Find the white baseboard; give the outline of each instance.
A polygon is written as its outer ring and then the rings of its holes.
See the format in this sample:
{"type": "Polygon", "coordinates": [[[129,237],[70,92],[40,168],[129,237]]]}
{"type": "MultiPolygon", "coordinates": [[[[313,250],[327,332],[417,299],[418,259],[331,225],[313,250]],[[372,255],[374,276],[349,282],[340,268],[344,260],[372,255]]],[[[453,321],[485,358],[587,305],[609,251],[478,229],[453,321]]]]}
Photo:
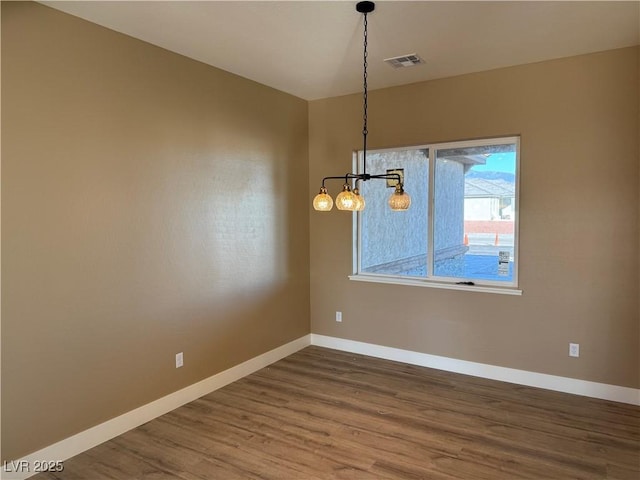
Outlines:
{"type": "Polygon", "coordinates": [[[63,461],[124,433],[149,421],[257,371],[310,345],[310,335],[306,335],[187,387],[91,428],[56,443],[13,462],[8,462],[0,467],[0,479],[11,480],[22,480],[37,474],[33,471],[37,463],[63,461]]]}
{"type": "Polygon", "coordinates": [[[552,375],[490,365],[422,353],[373,344],[315,334],[311,334],[311,344],[323,347],[411,364],[479,377],[573,394],[635,405],[640,405],[640,389],[636,389],[552,375]]]}

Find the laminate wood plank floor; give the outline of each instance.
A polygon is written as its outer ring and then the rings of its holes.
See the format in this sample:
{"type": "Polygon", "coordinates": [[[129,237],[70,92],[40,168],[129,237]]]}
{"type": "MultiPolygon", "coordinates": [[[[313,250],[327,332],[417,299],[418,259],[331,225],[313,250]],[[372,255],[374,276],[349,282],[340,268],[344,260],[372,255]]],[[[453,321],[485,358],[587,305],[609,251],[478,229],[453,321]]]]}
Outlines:
{"type": "Polygon", "coordinates": [[[270,366],[66,461],[64,472],[39,474],[35,480],[63,480],[258,479],[536,479],[640,479],[640,407],[477,378],[317,347],[309,347],[270,366]]]}

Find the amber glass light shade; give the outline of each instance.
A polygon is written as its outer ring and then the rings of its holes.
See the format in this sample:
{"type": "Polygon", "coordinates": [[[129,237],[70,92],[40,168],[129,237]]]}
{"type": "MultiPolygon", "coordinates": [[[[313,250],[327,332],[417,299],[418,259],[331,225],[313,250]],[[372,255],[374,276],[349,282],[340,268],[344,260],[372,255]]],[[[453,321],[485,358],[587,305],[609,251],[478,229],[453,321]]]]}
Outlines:
{"type": "Polygon", "coordinates": [[[339,210],[343,210],[354,211],[355,209],[357,200],[350,187],[347,183],[343,185],[343,190],[336,198],[336,206],[339,210]]]}
{"type": "Polygon", "coordinates": [[[390,197],[388,203],[390,208],[395,211],[400,211],[407,210],[411,203],[411,199],[409,195],[405,191],[404,193],[403,184],[399,183],[396,186],[394,193],[390,197]]]}
{"type": "Polygon", "coordinates": [[[364,197],[360,194],[358,188],[354,188],[353,192],[355,200],[355,206],[354,210],[356,211],[360,211],[364,210],[365,206],[365,201],[364,197]]]}
{"type": "Polygon", "coordinates": [[[313,206],[315,210],[320,211],[330,211],[333,206],[333,200],[330,195],[328,195],[325,187],[323,186],[320,190],[319,194],[316,195],[313,201],[313,206]]]}

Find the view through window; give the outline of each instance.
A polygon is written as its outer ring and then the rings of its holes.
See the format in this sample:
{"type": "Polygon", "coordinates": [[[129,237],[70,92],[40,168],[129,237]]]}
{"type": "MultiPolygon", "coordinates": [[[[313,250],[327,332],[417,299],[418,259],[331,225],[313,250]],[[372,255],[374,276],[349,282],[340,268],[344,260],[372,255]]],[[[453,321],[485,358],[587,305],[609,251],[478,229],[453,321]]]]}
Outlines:
{"type": "Polygon", "coordinates": [[[390,276],[438,281],[510,286],[516,286],[517,236],[517,195],[518,137],[459,142],[408,148],[367,152],[367,171],[379,173],[398,171],[404,176],[405,189],[412,197],[411,207],[405,211],[391,211],[386,203],[394,187],[393,182],[368,181],[360,183],[360,189],[367,202],[366,209],[357,215],[356,253],[358,261],[357,274],[390,276]]]}

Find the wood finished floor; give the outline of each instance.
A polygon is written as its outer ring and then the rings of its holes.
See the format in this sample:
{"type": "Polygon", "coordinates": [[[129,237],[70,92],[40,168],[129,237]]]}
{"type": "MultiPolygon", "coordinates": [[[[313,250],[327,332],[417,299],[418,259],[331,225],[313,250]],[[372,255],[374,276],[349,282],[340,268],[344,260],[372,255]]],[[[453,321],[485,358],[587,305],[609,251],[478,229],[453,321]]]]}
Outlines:
{"type": "Polygon", "coordinates": [[[519,479],[640,479],[640,407],[508,384],[310,346],[292,356],[66,461],[63,473],[40,474],[33,479],[98,480],[221,479],[519,479]]]}

